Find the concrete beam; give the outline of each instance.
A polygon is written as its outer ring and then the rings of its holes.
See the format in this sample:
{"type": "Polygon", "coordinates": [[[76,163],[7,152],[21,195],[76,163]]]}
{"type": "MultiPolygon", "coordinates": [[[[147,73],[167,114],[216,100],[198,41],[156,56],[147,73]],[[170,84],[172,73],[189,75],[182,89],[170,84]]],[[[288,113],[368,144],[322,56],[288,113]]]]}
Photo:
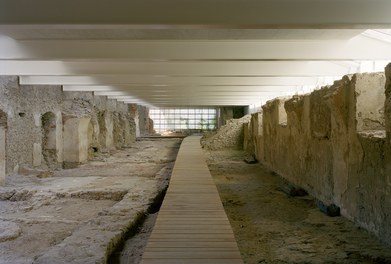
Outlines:
{"type": "Polygon", "coordinates": [[[303,60],[374,60],[391,59],[391,44],[360,35],[351,39],[345,40],[323,40],[259,41],[134,41],[92,40],[42,40],[18,41],[5,37],[0,37],[0,59],[7,60],[72,60],[76,59],[89,60],[115,60],[113,59],[142,61],[157,60],[179,60],[183,61],[198,60],[303,60]]]}
{"type": "Polygon", "coordinates": [[[122,0],[111,2],[104,0],[74,0],[62,1],[40,0],[33,1],[27,0],[3,0],[0,9],[0,25],[21,25],[26,24],[74,28],[83,27],[98,28],[114,26],[134,27],[143,29],[154,28],[180,28],[184,27],[191,28],[366,28],[391,27],[391,2],[387,0],[299,0],[295,1],[289,0],[226,0],[222,1],[196,0],[183,1],[179,0],[136,0],[128,1],[122,0]]]}
{"type": "Polygon", "coordinates": [[[154,75],[181,76],[230,76],[234,77],[239,76],[302,76],[306,77],[321,76],[339,76],[356,71],[358,69],[345,67],[332,62],[316,61],[254,61],[232,61],[228,62],[222,61],[218,62],[214,61],[210,62],[201,61],[191,62],[137,62],[117,61],[113,62],[109,61],[88,62],[82,61],[63,62],[59,61],[18,61],[2,60],[0,63],[0,75],[84,75],[115,74],[154,75]]]}
{"type": "Polygon", "coordinates": [[[73,85],[77,86],[90,85],[108,85],[125,86],[130,89],[134,86],[151,87],[155,87],[160,85],[171,86],[240,86],[284,86],[307,85],[316,85],[324,80],[316,77],[283,77],[279,76],[275,77],[213,77],[187,76],[156,76],[134,75],[106,75],[84,76],[48,76],[20,76],[19,81],[21,85],[73,85]]]}
{"type": "Polygon", "coordinates": [[[64,91],[93,91],[97,94],[101,95],[106,93],[121,93],[138,92],[146,94],[163,93],[182,93],[180,92],[190,93],[194,91],[197,92],[238,92],[242,93],[247,92],[281,92],[296,91],[301,90],[301,86],[166,86],[162,87],[126,86],[69,86],[67,85],[62,87],[64,91]]]}

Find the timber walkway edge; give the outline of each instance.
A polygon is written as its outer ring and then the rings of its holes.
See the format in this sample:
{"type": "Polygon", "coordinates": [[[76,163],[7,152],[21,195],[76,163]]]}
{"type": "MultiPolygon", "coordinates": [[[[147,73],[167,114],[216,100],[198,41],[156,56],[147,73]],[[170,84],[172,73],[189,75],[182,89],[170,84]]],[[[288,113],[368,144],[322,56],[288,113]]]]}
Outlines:
{"type": "Polygon", "coordinates": [[[207,264],[243,264],[240,253],[230,224],[222,204],[217,190],[206,163],[200,144],[200,136],[190,136],[183,140],[173,169],[169,186],[158,215],[156,222],[142,258],[142,264],[207,264]]]}

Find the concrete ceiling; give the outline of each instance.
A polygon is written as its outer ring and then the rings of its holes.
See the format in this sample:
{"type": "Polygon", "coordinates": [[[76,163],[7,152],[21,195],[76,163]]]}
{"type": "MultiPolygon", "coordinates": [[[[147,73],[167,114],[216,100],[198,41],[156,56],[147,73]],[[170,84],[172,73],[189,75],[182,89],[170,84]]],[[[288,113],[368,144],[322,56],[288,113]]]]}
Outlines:
{"type": "Polygon", "coordinates": [[[138,1],[76,0],[59,1],[45,0],[0,0],[0,75],[19,75],[21,84],[63,85],[65,91],[92,91],[99,95],[125,102],[156,106],[221,105],[258,105],[276,96],[306,92],[309,87],[316,87],[345,74],[361,71],[362,61],[391,60],[391,43],[365,33],[367,29],[376,28],[386,29],[391,27],[391,1],[387,0],[223,0],[142,0],[138,1]]]}

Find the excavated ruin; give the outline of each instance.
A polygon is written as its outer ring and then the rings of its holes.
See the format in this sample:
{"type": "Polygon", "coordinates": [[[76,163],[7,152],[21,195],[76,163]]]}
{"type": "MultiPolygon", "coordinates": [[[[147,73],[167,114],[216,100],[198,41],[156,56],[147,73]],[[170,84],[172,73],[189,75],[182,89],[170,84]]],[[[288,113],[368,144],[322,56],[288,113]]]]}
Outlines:
{"type": "Polygon", "coordinates": [[[217,132],[213,133],[207,134],[202,138],[201,143],[202,147],[206,149],[215,150],[230,148],[237,149],[243,149],[243,124],[249,121],[252,116],[248,115],[238,119],[231,119],[227,120],[226,124],[221,127],[217,132]]]}
{"type": "MultiPolygon", "coordinates": [[[[228,120],[218,131],[204,136],[201,143],[245,263],[391,263],[391,63],[383,73],[357,74],[345,76],[332,85],[320,88],[309,94],[274,99],[266,103],[261,110],[241,118],[228,120]],[[242,160],[249,154],[260,163],[250,165],[242,160]]],[[[147,108],[132,104],[128,105],[86,92],[63,92],[60,86],[32,86],[20,85],[17,77],[7,76],[0,79],[0,263],[139,263],[149,233],[152,229],[156,204],[166,189],[181,139],[139,138],[154,132],[147,108]]]]}
{"type": "Polygon", "coordinates": [[[322,88],[306,95],[269,101],[260,112],[252,115],[251,122],[245,125],[245,149],[268,167],[292,183],[303,188],[324,206],[335,206],[339,208],[342,215],[364,228],[372,232],[386,243],[391,243],[391,172],[389,167],[390,139],[389,111],[390,107],[390,64],[386,69],[386,73],[356,74],[344,77],[330,86],[322,88]]]}

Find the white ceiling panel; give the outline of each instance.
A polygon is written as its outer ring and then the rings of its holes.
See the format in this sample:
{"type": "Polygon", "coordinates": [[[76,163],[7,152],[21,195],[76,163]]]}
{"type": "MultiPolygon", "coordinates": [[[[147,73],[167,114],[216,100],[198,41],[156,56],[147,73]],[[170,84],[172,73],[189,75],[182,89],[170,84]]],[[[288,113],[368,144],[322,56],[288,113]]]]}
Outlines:
{"type": "Polygon", "coordinates": [[[93,91],[96,95],[105,96],[124,102],[158,106],[213,105],[239,105],[260,104],[273,97],[304,92],[333,81],[343,75],[366,70],[377,70],[391,60],[391,45],[387,31],[391,28],[391,0],[222,0],[215,1],[205,0],[132,0],[128,1],[80,0],[57,1],[47,0],[3,0],[0,4],[0,75],[18,75],[22,85],[62,85],[64,91],[93,91]],[[377,31],[365,31],[374,27],[377,31]]]}

